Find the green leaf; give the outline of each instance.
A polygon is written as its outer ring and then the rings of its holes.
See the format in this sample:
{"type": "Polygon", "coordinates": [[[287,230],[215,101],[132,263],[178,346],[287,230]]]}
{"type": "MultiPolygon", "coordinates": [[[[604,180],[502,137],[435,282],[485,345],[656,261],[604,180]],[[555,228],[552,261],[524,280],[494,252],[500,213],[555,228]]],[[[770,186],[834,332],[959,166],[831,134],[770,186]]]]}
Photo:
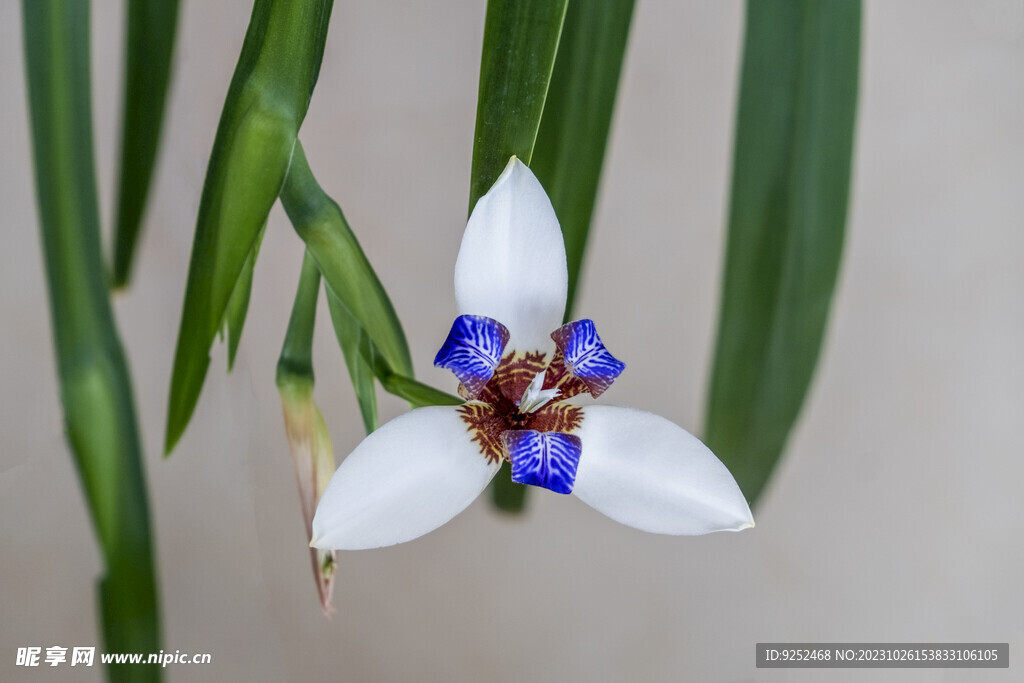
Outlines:
{"type": "Polygon", "coordinates": [[[201,198],[171,384],[165,452],[170,452],[184,431],[197,402],[209,362],[209,351],[247,258],[284,181],[295,142],[319,72],[333,0],[294,2],[287,0],[256,0],[246,36],[221,116],[201,198]]]}
{"type": "Polygon", "coordinates": [[[779,457],[802,404],[818,358],[841,255],[848,200],[857,94],[861,6],[855,0],[782,0],[759,2],[747,2],[747,17],[733,169],[728,238],[720,317],[706,428],[707,443],[729,467],[751,503],[758,497],[779,457]]]}
{"type": "MultiPolygon", "coordinates": [[[[470,189],[470,213],[480,197],[487,192],[514,154],[529,166],[537,137],[566,11],[566,0],[488,0],[484,31],[470,189]]],[[[520,512],[524,507],[526,487],[512,484],[507,468],[502,468],[491,487],[493,499],[498,508],[510,512],[520,512]]]]}
{"type": "Polygon", "coordinates": [[[255,264],[266,227],[265,222],[245,261],[237,282],[229,300],[228,305],[224,318],[224,325],[227,331],[228,351],[228,372],[232,370],[245,321],[250,300],[255,264]]]}
{"type": "Polygon", "coordinates": [[[434,388],[405,375],[394,371],[369,337],[365,335],[361,338],[359,352],[369,366],[386,391],[410,402],[413,407],[418,407],[438,405],[460,405],[464,403],[463,399],[434,388]]]}
{"type": "Polygon", "coordinates": [[[389,298],[338,205],[319,186],[309,166],[301,142],[297,144],[280,199],[296,231],[306,244],[307,252],[315,261],[325,281],[332,318],[368,431],[376,427],[376,411],[371,372],[388,392],[408,400],[413,406],[462,404],[463,400],[414,380],[412,364],[404,332],[389,298]]]}
{"type": "Polygon", "coordinates": [[[352,314],[338,298],[328,290],[328,305],[335,333],[343,354],[350,378],[360,409],[367,435],[378,427],[378,418],[376,394],[373,369],[360,352],[361,344],[370,343],[369,337],[352,314]]]}
{"type": "Polygon", "coordinates": [[[532,161],[531,168],[549,195],[561,226],[565,242],[569,278],[565,321],[570,320],[599,183],[634,3],[634,0],[591,0],[570,3],[567,11],[532,161]]]}
{"type": "Polygon", "coordinates": [[[179,0],[128,0],[126,25],[127,31],[120,170],[120,182],[114,243],[112,283],[115,288],[124,287],[128,281],[158,151],[170,79],[173,50],[177,24],[179,0]]]}
{"type": "MultiPolygon", "coordinates": [[[[105,652],[157,652],[160,628],[141,447],[128,370],[112,314],[102,260],[92,138],[89,33],[89,3],[85,0],[27,0],[23,1],[24,37],[37,192],[61,398],[69,441],[103,557],[106,573],[98,588],[105,652]]],[[[123,665],[109,669],[111,680],[159,680],[160,668],[123,665]]]]}
{"type": "Polygon", "coordinates": [[[477,201],[492,185],[514,154],[529,166],[537,136],[566,9],[566,0],[488,0],[484,30],[471,177],[470,212],[477,201]]]}
{"type": "Polygon", "coordinates": [[[412,364],[405,336],[392,304],[339,207],[320,187],[309,167],[302,145],[297,143],[285,184],[281,193],[281,201],[296,231],[303,240],[323,276],[328,291],[345,306],[373,342],[388,365],[401,375],[412,376],[412,364]]]}

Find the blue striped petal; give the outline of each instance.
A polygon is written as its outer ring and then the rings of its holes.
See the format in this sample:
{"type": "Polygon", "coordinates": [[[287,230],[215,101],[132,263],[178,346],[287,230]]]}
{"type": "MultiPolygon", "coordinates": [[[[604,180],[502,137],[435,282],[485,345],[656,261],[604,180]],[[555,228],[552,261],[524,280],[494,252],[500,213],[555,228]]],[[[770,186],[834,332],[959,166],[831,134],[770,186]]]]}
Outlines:
{"type": "Polygon", "coordinates": [[[543,487],[558,493],[567,494],[572,492],[581,453],[582,442],[579,437],[557,432],[541,432],[533,430],[510,430],[502,433],[502,439],[511,460],[512,480],[518,483],[543,487]]]}
{"type": "Polygon", "coordinates": [[[487,317],[474,315],[461,315],[455,320],[446,340],[434,359],[435,366],[451,370],[462,383],[471,398],[476,397],[493,375],[496,368],[500,362],[504,348],[509,338],[509,332],[506,327],[496,320],[487,317]]]}
{"type": "Polygon", "coordinates": [[[597,397],[606,390],[625,369],[625,364],[615,358],[605,347],[597,333],[593,321],[588,318],[568,323],[550,334],[562,354],[567,368],[572,375],[584,383],[593,397],[597,397]]]}

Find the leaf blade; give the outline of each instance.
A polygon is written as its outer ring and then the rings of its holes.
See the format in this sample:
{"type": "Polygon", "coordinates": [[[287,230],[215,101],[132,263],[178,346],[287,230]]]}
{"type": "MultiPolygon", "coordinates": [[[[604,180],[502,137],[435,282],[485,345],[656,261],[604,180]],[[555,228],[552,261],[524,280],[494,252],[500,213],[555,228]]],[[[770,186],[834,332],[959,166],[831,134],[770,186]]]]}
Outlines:
{"type": "Polygon", "coordinates": [[[391,301],[337,203],[327,195],[317,182],[309,166],[302,145],[298,142],[281,196],[281,201],[295,229],[316,262],[330,293],[344,305],[371,339],[391,368],[403,375],[412,376],[412,361],[405,335],[391,301]]]}
{"type": "Polygon", "coordinates": [[[158,152],[171,76],[172,59],[179,13],[179,0],[129,0],[126,24],[127,29],[119,184],[112,267],[112,286],[116,289],[128,284],[158,152]]]}
{"type": "Polygon", "coordinates": [[[471,177],[470,212],[478,199],[489,189],[514,154],[529,166],[541,119],[566,9],[566,0],[488,0],[484,30],[471,177]]]}
{"type": "Polygon", "coordinates": [[[706,422],[706,441],[731,470],[751,503],[759,496],[781,454],[810,384],[824,335],[829,306],[840,263],[849,192],[858,81],[860,2],[839,0],[812,2],[789,0],[771,3],[749,2],[737,123],[729,230],[721,308],[706,422]]]}
{"type": "Polygon", "coordinates": [[[244,263],[235,286],[230,296],[224,318],[224,326],[227,332],[228,356],[228,371],[230,372],[233,368],[250,301],[255,264],[266,228],[266,223],[264,223],[244,263]]]}
{"type": "Polygon", "coordinates": [[[635,0],[594,0],[569,4],[535,147],[531,168],[548,194],[560,223],[565,242],[569,280],[565,322],[571,318],[597,194],[635,0]]]}
{"type": "Polygon", "coordinates": [[[210,349],[252,245],[284,183],[292,152],[318,76],[333,0],[293,3],[281,0],[256,0],[243,46],[218,127],[201,198],[171,382],[165,451],[168,455],[187,426],[196,405],[209,364],[210,349]]]}
{"type": "Polygon", "coordinates": [[[365,343],[370,343],[369,338],[353,315],[337,297],[328,291],[328,305],[333,327],[346,364],[352,386],[355,393],[367,435],[378,428],[378,413],[373,369],[360,352],[360,346],[365,343]]]}

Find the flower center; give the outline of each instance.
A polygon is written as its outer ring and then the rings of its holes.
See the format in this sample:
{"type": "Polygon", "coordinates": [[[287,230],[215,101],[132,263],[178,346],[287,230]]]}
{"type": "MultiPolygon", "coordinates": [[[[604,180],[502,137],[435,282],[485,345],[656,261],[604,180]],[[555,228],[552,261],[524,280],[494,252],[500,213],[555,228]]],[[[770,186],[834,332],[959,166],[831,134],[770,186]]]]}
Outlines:
{"type": "Polygon", "coordinates": [[[558,369],[558,353],[549,366],[545,364],[544,354],[536,353],[519,354],[509,353],[503,358],[490,379],[477,397],[459,408],[462,417],[483,455],[492,461],[511,460],[501,435],[506,431],[573,432],[581,424],[583,415],[580,407],[561,403],[563,399],[579,393],[567,380],[572,379],[558,369]],[[564,378],[560,386],[555,386],[555,377],[564,378]]]}
{"type": "Polygon", "coordinates": [[[606,350],[590,320],[580,320],[561,326],[550,335],[557,349],[549,362],[544,352],[504,352],[510,337],[508,329],[498,321],[484,316],[466,314],[458,317],[434,360],[436,366],[450,369],[460,379],[459,394],[468,401],[458,410],[483,455],[492,461],[505,460],[511,462],[513,481],[542,486],[563,493],[570,493],[582,446],[579,438],[571,433],[581,425],[584,413],[580,407],[561,403],[564,399],[586,392],[597,398],[626,367],[606,350]]]}
{"type": "Polygon", "coordinates": [[[525,415],[534,412],[559,395],[560,391],[557,387],[546,389],[542,389],[545,379],[546,371],[542,371],[537,373],[523,394],[518,407],[518,413],[525,415]]]}

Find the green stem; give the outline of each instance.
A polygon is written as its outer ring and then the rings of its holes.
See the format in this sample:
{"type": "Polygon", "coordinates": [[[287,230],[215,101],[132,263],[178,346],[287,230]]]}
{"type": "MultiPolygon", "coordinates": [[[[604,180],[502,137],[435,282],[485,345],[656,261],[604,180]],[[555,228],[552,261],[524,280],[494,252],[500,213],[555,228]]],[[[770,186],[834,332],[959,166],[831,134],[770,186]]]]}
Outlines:
{"type": "MultiPolygon", "coordinates": [[[[116,652],[157,652],[160,633],[156,585],[141,448],[127,367],[108,299],[101,249],[92,139],[89,44],[89,5],[87,0],[24,0],[23,5],[27,71],[39,209],[57,361],[67,434],[103,555],[106,573],[99,586],[105,651],[116,652]]],[[[159,680],[159,668],[116,664],[109,669],[111,680],[159,680]]]]}
{"type": "Polygon", "coordinates": [[[320,284],[320,273],[314,261],[307,252],[303,259],[299,282],[282,350],[277,365],[277,381],[279,385],[284,381],[307,381],[312,384],[314,377],[312,358],[312,349],[316,310],[320,284]]]}

